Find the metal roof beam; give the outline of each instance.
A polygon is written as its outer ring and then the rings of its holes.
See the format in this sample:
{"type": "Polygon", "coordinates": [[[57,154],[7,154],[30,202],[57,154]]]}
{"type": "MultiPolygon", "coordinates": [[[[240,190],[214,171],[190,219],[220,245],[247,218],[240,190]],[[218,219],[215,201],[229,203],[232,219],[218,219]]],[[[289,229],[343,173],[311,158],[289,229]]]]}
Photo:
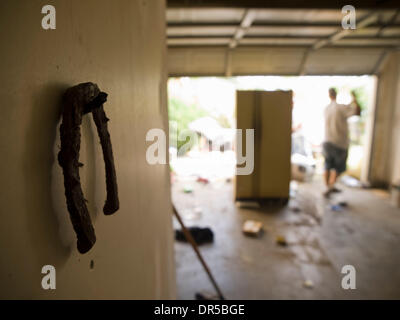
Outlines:
{"type": "Polygon", "coordinates": [[[339,40],[343,38],[356,30],[359,30],[366,27],[371,24],[376,22],[378,17],[378,12],[374,12],[369,14],[364,18],[361,21],[357,22],[357,28],[353,30],[354,29],[341,29],[329,37],[318,41],[313,45],[312,49],[315,50],[319,49],[322,47],[339,40]]]}
{"type": "Polygon", "coordinates": [[[238,43],[238,42],[244,35],[247,29],[250,27],[256,16],[256,12],[255,10],[247,9],[243,17],[239,27],[237,29],[232,39],[229,44],[229,47],[232,49],[236,47],[238,43]]]}

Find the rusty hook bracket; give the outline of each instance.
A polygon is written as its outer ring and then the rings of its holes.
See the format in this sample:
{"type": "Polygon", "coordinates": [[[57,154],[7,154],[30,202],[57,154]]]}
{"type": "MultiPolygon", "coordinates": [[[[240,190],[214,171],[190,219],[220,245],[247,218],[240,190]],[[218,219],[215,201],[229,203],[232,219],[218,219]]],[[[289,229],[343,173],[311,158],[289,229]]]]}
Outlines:
{"type": "Polygon", "coordinates": [[[65,193],[67,205],[73,227],[77,236],[77,247],[79,252],[83,254],[90,250],[96,241],[95,233],[87,207],[80,182],[79,169],[82,165],[79,161],[79,157],[81,134],[80,129],[83,115],[91,112],[96,126],[102,148],[106,174],[106,182],[107,196],[103,210],[105,215],[111,215],[119,209],[119,204],[117,184],[111,141],[107,126],[108,119],[104,111],[103,105],[107,100],[107,93],[101,92],[96,84],[88,82],[77,85],[68,89],[63,96],[63,104],[62,123],[60,127],[60,131],[61,149],[58,155],[58,161],[63,170],[65,193]]]}

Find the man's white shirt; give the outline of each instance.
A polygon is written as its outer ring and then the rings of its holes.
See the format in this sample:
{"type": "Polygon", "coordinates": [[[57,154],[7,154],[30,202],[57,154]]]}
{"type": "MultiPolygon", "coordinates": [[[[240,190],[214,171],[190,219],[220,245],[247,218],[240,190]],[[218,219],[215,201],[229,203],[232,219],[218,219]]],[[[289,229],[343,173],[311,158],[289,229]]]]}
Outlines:
{"type": "Polygon", "coordinates": [[[325,122],[325,142],[330,142],[340,148],[347,149],[349,145],[348,123],[347,120],[350,117],[356,114],[357,110],[357,106],[355,101],[348,105],[343,104],[339,104],[333,101],[325,108],[324,114],[325,122]]]}

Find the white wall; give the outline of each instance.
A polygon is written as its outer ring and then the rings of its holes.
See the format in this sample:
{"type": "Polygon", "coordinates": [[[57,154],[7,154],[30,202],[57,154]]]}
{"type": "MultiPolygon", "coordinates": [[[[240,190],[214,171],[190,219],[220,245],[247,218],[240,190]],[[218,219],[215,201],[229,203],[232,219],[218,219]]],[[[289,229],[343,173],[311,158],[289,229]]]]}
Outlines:
{"type": "Polygon", "coordinates": [[[149,0],[65,0],[51,1],[56,9],[56,30],[42,30],[41,25],[41,8],[49,1],[29,0],[2,0],[0,4],[0,75],[1,79],[0,158],[1,171],[0,182],[0,298],[133,298],[175,298],[175,280],[169,175],[168,167],[164,165],[150,166],[145,159],[147,129],[167,127],[166,85],[165,2],[149,0]],[[105,175],[101,149],[93,121],[90,116],[85,116],[82,127],[82,144],[80,160],[84,165],[80,172],[84,192],[95,227],[97,242],[92,250],[83,256],[77,252],[75,238],[66,208],[61,170],[56,160],[59,144],[60,98],[66,88],[87,81],[96,82],[109,96],[104,108],[110,120],[109,129],[113,145],[120,199],[120,210],[112,216],[103,216],[102,209],[105,199],[105,175]],[[41,289],[41,267],[47,264],[55,265],[57,272],[57,288],[53,292],[41,289]],[[94,269],[89,268],[91,259],[94,263],[94,269]]]}
{"type": "Polygon", "coordinates": [[[400,84],[400,52],[392,52],[386,62],[379,76],[376,111],[371,162],[370,179],[373,184],[378,185],[387,186],[396,182],[400,182],[400,84]]]}

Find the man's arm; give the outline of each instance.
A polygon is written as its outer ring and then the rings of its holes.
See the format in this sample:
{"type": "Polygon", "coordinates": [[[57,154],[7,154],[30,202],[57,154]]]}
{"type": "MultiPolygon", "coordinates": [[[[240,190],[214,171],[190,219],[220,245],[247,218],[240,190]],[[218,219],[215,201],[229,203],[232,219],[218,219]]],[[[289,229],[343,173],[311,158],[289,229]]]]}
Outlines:
{"type": "Polygon", "coordinates": [[[351,92],[352,96],[353,100],[352,99],[352,104],[356,105],[355,106],[355,111],[354,115],[356,115],[360,116],[361,112],[361,108],[357,100],[357,98],[354,91],[351,92]]]}
{"type": "Polygon", "coordinates": [[[352,101],[350,104],[346,105],[342,105],[342,109],[341,109],[344,114],[346,118],[348,118],[355,115],[359,116],[361,113],[361,109],[359,104],[357,100],[354,92],[352,92],[352,101]]]}

